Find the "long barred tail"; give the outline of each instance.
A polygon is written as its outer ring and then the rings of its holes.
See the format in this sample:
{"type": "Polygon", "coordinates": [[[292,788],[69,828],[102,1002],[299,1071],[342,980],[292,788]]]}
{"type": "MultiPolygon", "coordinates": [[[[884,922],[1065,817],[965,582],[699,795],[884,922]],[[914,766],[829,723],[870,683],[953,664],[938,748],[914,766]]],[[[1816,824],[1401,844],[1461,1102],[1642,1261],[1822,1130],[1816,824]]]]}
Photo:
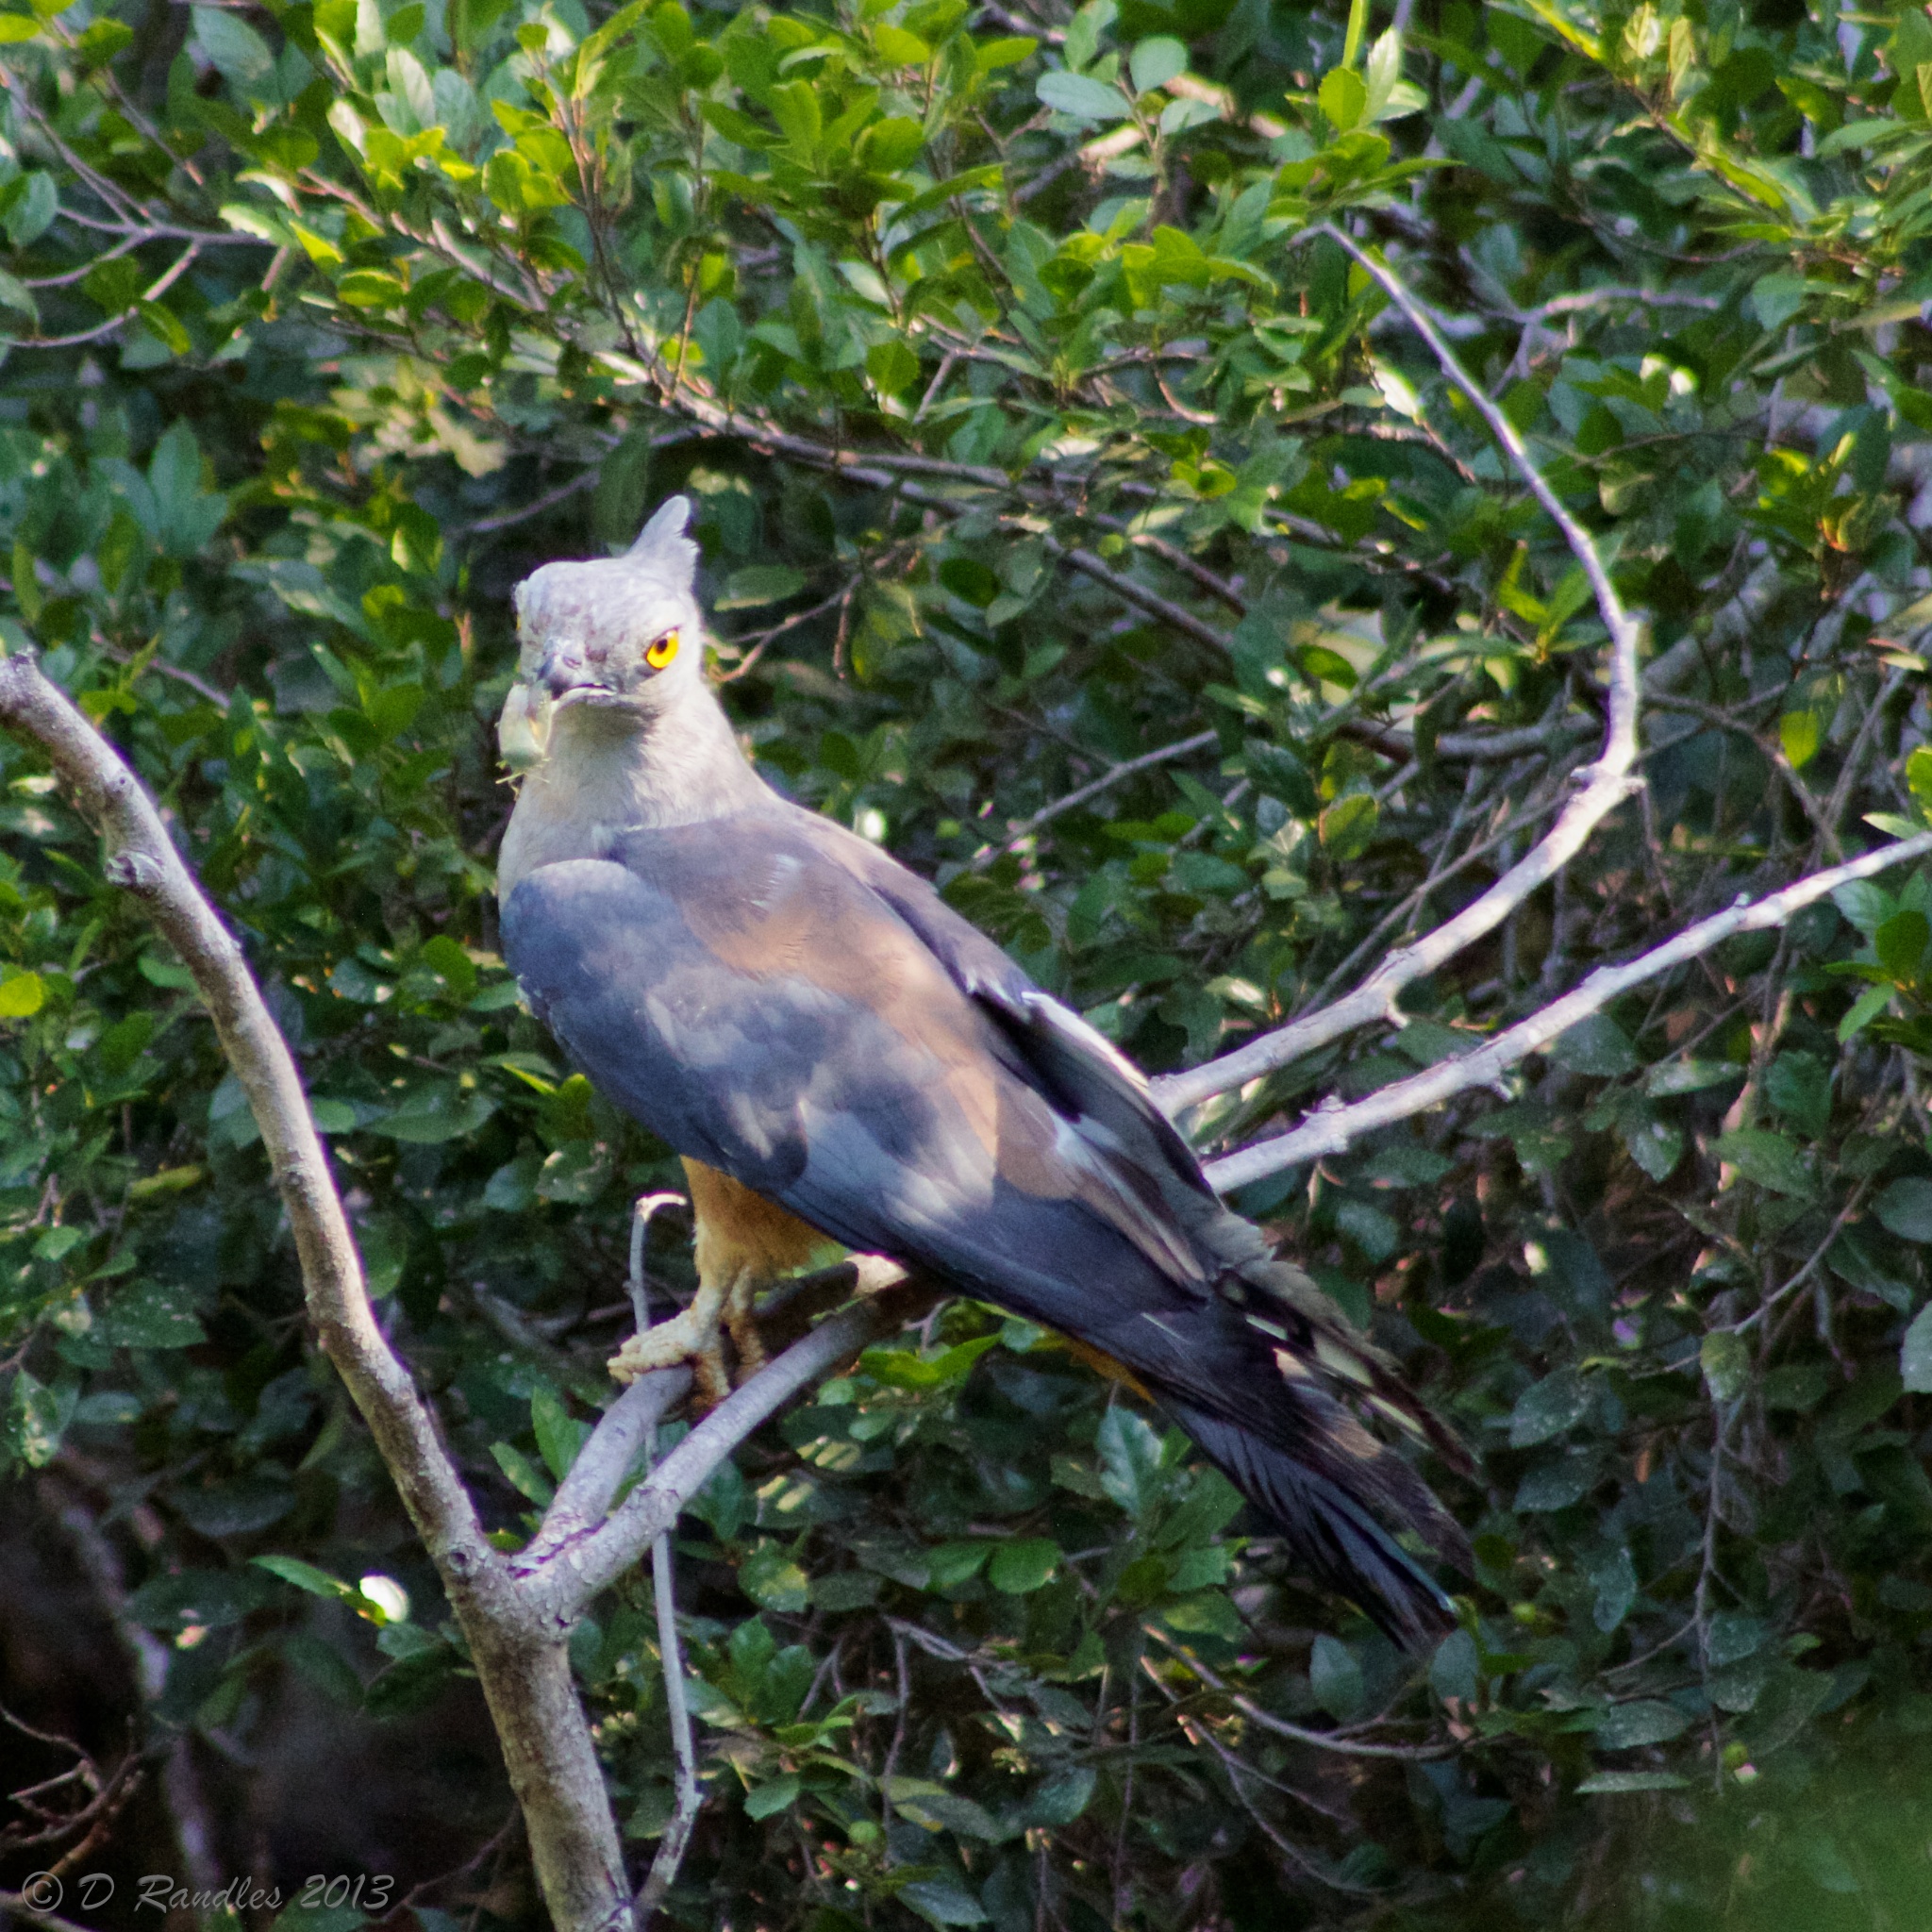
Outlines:
{"type": "MultiPolygon", "coordinates": [[[[1412,1652],[1426,1653],[1455,1624],[1452,1602],[1424,1568],[1405,1551],[1362,1498],[1344,1486],[1344,1471],[1324,1474],[1297,1456],[1236,1424],[1171,1400],[1167,1405],[1175,1421],[1247,1498],[1280,1526],[1296,1558],[1318,1581],[1357,1604],[1394,1641],[1412,1652]]],[[[1439,1544],[1444,1543],[1439,1508],[1407,1524],[1439,1544]]],[[[1368,1486],[1385,1511],[1390,1508],[1386,1463],[1368,1486]]],[[[1451,1547],[1441,1552],[1453,1561],[1466,1561],[1466,1550],[1451,1547]]]]}

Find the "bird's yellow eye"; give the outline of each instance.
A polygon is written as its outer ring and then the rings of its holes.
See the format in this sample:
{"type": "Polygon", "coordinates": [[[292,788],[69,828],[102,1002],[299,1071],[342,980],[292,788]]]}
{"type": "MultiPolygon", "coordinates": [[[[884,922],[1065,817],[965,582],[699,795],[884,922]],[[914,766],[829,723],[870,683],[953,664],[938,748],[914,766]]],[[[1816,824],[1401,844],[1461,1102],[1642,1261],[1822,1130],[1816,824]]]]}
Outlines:
{"type": "Polygon", "coordinates": [[[679,650],[680,639],[678,631],[673,630],[666,633],[648,647],[644,655],[646,664],[655,671],[662,670],[675,659],[679,650]]]}

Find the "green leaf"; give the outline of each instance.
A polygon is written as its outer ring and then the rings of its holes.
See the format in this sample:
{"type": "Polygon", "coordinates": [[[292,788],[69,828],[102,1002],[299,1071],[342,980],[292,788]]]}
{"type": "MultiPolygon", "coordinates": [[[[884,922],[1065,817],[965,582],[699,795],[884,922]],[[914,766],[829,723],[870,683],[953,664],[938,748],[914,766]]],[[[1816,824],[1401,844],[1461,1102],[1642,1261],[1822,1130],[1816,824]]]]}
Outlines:
{"type": "Polygon", "coordinates": [[[1165,86],[1167,82],[1185,72],[1188,64],[1188,50],[1180,41],[1166,36],[1157,36],[1138,42],[1129,56],[1129,70],[1136,92],[1143,93],[1165,86]]]}
{"type": "Polygon", "coordinates": [[[715,608],[721,610],[756,608],[784,601],[798,594],[805,588],[806,580],[801,572],[786,564],[749,565],[733,573],[728,580],[724,595],[717,601],[715,608]]]}
{"type": "Polygon", "coordinates": [[[934,1390],[962,1381],[981,1356],[999,1343],[997,1335],[974,1338],[925,1357],[911,1350],[877,1348],[868,1350],[861,1358],[861,1367],[876,1379],[892,1387],[921,1390],[934,1390]]]}
{"type": "Polygon", "coordinates": [[[106,1344],[145,1350],[168,1350],[195,1346],[207,1341],[207,1335],[197,1314],[192,1291],[181,1285],[142,1279],[125,1284],[116,1291],[95,1322],[96,1338],[106,1344]]]}
{"type": "Polygon", "coordinates": [[[742,147],[761,151],[776,146],[780,138],[774,131],[740,110],[719,102],[707,101],[702,104],[703,118],[727,140],[742,147]]]}
{"type": "Polygon", "coordinates": [[[1900,1239],[1920,1244],[1932,1244],[1932,1179],[1911,1175],[1892,1181],[1880,1192],[1874,1203],[1874,1209],[1882,1226],[1900,1239]]]}
{"type": "Polygon", "coordinates": [[[1597,1629],[1607,1635],[1621,1627],[1635,1604],[1640,1587],[1629,1547],[1620,1544],[1606,1557],[1591,1565],[1588,1574],[1595,1591],[1591,1618],[1597,1629]]]}
{"type": "Polygon", "coordinates": [[[1002,1542],[994,1551],[988,1566],[988,1579],[995,1589],[1009,1595],[1025,1595],[1041,1588],[1051,1577],[1062,1559],[1059,1545],[1048,1538],[1002,1542]]]}
{"type": "Polygon", "coordinates": [[[915,1880],[900,1887],[894,1896],[929,1923],[940,1927],[990,1924],[990,1915],[959,1880],[949,1877],[915,1880]]]}
{"type": "Polygon", "coordinates": [[[1922,745],[1913,749],[1906,759],[1905,774],[1908,788],[1923,815],[1932,815],[1932,747],[1922,745]]]}
{"type": "Polygon", "coordinates": [[[1888,1008],[1894,995],[1894,989],[1890,986],[1873,986],[1857,999],[1840,1021],[1837,1030],[1837,1037],[1840,1044],[1847,1043],[1888,1008]]]}
{"type": "Polygon", "coordinates": [[[0,983],[0,1019],[18,1019],[29,1017],[40,1011],[45,1003],[46,984],[38,974],[30,972],[15,972],[0,983]]]}
{"type": "Polygon", "coordinates": [[[1633,1161],[1655,1181],[1666,1180],[1676,1169],[1687,1142],[1684,1131],[1674,1124],[1655,1116],[1646,1108],[1626,1113],[1621,1124],[1624,1143],[1633,1161]]]}
{"type": "Polygon", "coordinates": [[[743,1807],[748,1818],[760,1821],[787,1810],[797,1801],[802,1788],[799,1775],[787,1773],[755,1787],[746,1795],[743,1807]]]}
{"type": "Polygon", "coordinates": [[[739,1585],[758,1607],[779,1615],[798,1615],[808,1608],[810,1601],[810,1582],[805,1572],[778,1542],[766,1540],[738,1567],[739,1585]]]}
{"type": "Polygon", "coordinates": [[[1766,1074],[1765,1092],[1772,1105],[1790,1125],[1810,1139],[1824,1138],[1829,1126],[1832,1100],[1830,1068],[1815,1056],[1801,1052],[1779,1054],[1766,1074]]]}
{"type": "Polygon", "coordinates": [[[544,1158],[533,1150],[526,1150],[493,1172],[483,1189],[482,1201],[486,1208],[503,1213],[522,1213],[537,1197],[537,1182],[544,1163],[544,1158]]]}
{"type": "Polygon", "coordinates": [[[15,1371],[5,1417],[4,1440],[10,1454],[30,1468],[44,1468],[54,1460],[78,1398],[78,1382],[64,1381],[53,1387],[42,1382],[23,1367],[15,1371]]]}
{"type": "Polygon", "coordinates": [[[1815,712],[1805,710],[1783,714],[1779,722],[1779,739],[1786,757],[1794,770],[1802,770],[1817,753],[1823,743],[1823,725],[1815,712]]]}
{"type": "Polygon", "coordinates": [[[1365,69],[1366,96],[1362,113],[1363,122],[1374,124],[1393,112],[1412,111],[1425,102],[1415,98],[1417,90],[1404,90],[1402,82],[1403,43],[1400,30],[1392,27],[1377,38],[1371,49],[1365,69]]]}
{"type": "Polygon", "coordinates": [[[1116,1405],[1108,1408],[1096,1433],[1095,1445],[1101,1460],[1099,1482],[1107,1495],[1132,1519],[1143,1517],[1165,1489],[1159,1440],[1146,1422],[1124,1406],[1116,1405]]]}
{"type": "Polygon", "coordinates": [[[1596,1480],[1596,1466],[1587,1457],[1574,1454],[1561,1461],[1543,1464],[1528,1472],[1518,1487],[1512,1506],[1519,1513],[1553,1513],[1572,1507],[1590,1491],[1596,1480]]]}
{"type": "Polygon", "coordinates": [[[339,1601],[349,1600],[358,1595],[354,1587],[341,1582],[317,1567],[299,1558],[280,1554],[270,1554],[250,1557],[251,1563],[288,1583],[313,1595],[339,1601]]]}
{"type": "Polygon", "coordinates": [[[540,1385],[530,1397],[532,1428],[541,1453],[551,1475],[559,1482],[568,1474],[591,1432],[590,1425],[570,1416],[558,1393],[547,1384],[540,1385]]]}
{"type": "Polygon", "coordinates": [[[1323,1632],[1315,1638],[1311,1650],[1309,1669],[1310,1689],[1318,1705],[1338,1723],[1348,1721],[1361,1709],[1364,1700],[1364,1687],[1360,1665],[1349,1647],[1332,1636],[1323,1632]]]}
{"type": "MultiPolygon", "coordinates": [[[[15,248],[27,248],[42,238],[58,216],[60,199],[53,175],[38,170],[26,175],[23,190],[6,204],[4,225],[7,237],[15,248]]],[[[96,25],[121,25],[116,22],[99,22],[96,25]]]]}
{"type": "Polygon", "coordinates": [[[1509,1441],[1511,1448],[1530,1447],[1554,1439],[1582,1419],[1590,1407],[1591,1390],[1574,1371],[1565,1368],[1530,1386],[1518,1399],[1510,1415],[1509,1441]]]}
{"type": "Polygon", "coordinates": [[[979,43],[975,49],[975,64],[981,74],[990,73],[1003,67],[1016,64],[1031,57],[1037,50],[1040,43],[1037,38],[1030,36],[998,37],[979,43]]]}
{"type": "Polygon", "coordinates": [[[925,131],[919,121],[904,116],[891,116],[874,123],[865,130],[858,142],[858,156],[862,164],[885,174],[896,175],[918,158],[925,146],[925,131]]]}
{"type": "Polygon", "coordinates": [[[1377,1265],[1389,1259],[1401,1245],[1401,1231],[1393,1218],[1369,1203],[1347,1197],[1338,1204],[1336,1210],[1336,1225],[1361,1253],[1370,1264],[1377,1265]]]}
{"type": "Polygon", "coordinates": [[[954,595],[976,608],[983,609],[991,606],[1000,592],[999,579],[988,566],[975,558],[957,556],[946,558],[940,566],[940,580],[954,595]]]}
{"type": "Polygon", "coordinates": [[[608,1184],[614,1171],[610,1149],[605,1143],[575,1138],[565,1142],[543,1159],[536,1176],[535,1192],[540,1198],[574,1205],[583,1205],[595,1201],[608,1184]]]}
{"type": "Polygon", "coordinates": [[[1561,1065],[1574,1072],[1599,1077],[1615,1077],[1635,1070],[1638,1060],[1627,1036],[1607,1014],[1599,1013],[1586,1017],[1560,1036],[1552,1048],[1553,1057],[1561,1065]]]}
{"type": "Polygon", "coordinates": [[[1750,1349],[1743,1338],[1732,1330],[1718,1330],[1707,1334],[1700,1342],[1699,1359],[1706,1382],[1714,1399],[1724,1403],[1735,1400],[1748,1384],[1750,1370],[1750,1349]]]}
{"type": "Polygon", "coordinates": [[[1601,1750],[1630,1749],[1665,1742],[1682,1734],[1689,1727],[1690,1716],[1674,1706],[1656,1700],[1639,1700],[1612,1707],[1603,1713],[1594,1730],[1594,1741],[1601,1750]]]}
{"type": "Polygon", "coordinates": [[[1932,1303],[1914,1316],[1902,1341],[1900,1355],[1900,1373],[1906,1391],[1912,1392],[1932,1392],[1932,1303]]]}
{"type": "Polygon", "coordinates": [[[249,1535],[280,1521],[293,1509],[296,1498],[293,1487],[279,1470],[258,1469],[221,1481],[203,1484],[176,1484],[170,1491],[171,1506],[201,1535],[211,1538],[249,1535]]]}
{"type": "Polygon", "coordinates": [[[1429,1680],[1431,1688],[1439,1698],[1474,1703],[1479,1692],[1478,1655],[1474,1640],[1467,1630],[1457,1629],[1449,1633],[1437,1647],[1429,1666],[1429,1680]]]}
{"type": "Polygon", "coordinates": [[[523,1452],[511,1444],[500,1441],[491,1444],[491,1454],[505,1475],[519,1493],[541,1507],[548,1504],[554,1493],[554,1484],[523,1452]]]}
{"type": "Polygon", "coordinates": [[[434,1145],[467,1137],[478,1130],[495,1112],[495,1103],[482,1092],[460,1093],[440,1086],[426,1086],[410,1091],[394,1112],[371,1124],[373,1132],[411,1144],[434,1145]]]}
{"type": "Polygon", "coordinates": [[[1373,842],[1379,824],[1380,808],[1374,795],[1366,793],[1352,793],[1339,799],[1319,815],[1319,841],[1334,862],[1343,865],[1362,856],[1373,842]]]}
{"type": "Polygon", "coordinates": [[[1718,1138],[1711,1150],[1718,1159],[1735,1168],[1744,1179],[1779,1194],[1807,1199],[1813,1193],[1813,1181],[1796,1147],[1784,1136],[1760,1129],[1740,1129],[1718,1138]]]}
{"type": "Polygon", "coordinates": [[[909,1820],[926,1828],[950,1830],[958,1835],[995,1843],[1009,1835],[979,1803],[926,1781],[892,1777],[884,1786],[895,1807],[909,1820]]]}
{"type": "Polygon", "coordinates": [[[1917,978],[1924,960],[1928,941],[1932,941],[1932,924],[1922,911],[1905,908],[1884,921],[1872,937],[1879,964],[1898,981],[1905,982],[1917,978]]]}
{"type": "Polygon", "coordinates": [[[262,37],[236,12],[226,8],[196,7],[192,9],[194,40],[212,65],[231,83],[244,92],[260,86],[275,74],[275,57],[262,37]]]}
{"type": "Polygon", "coordinates": [[[894,340],[874,346],[866,354],[866,369],[881,393],[890,396],[897,396],[911,389],[919,380],[922,369],[917,356],[902,341],[894,340]]]}
{"type": "Polygon", "coordinates": [[[1707,1629],[1706,1650],[1710,1662],[1715,1667],[1728,1666],[1757,1653],[1764,1645],[1768,1634],[1762,1620],[1745,1613],[1735,1611],[1720,1611],[1711,1616],[1707,1629]]]}
{"type": "Polygon", "coordinates": [[[1655,1069],[1646,1078],[1644,1091],[1652,1097],[1662,1097],[1702,1091],[1711,1086],[1742,1080],[1745,1076],[1746,1069],[1728,1061],[1686,1059],[1670,1061],[1655,1069]]]}
{"type": "Polygon", "coordinates": [[[1606,1771],[1595,1773],[1579,1782],[1575,1789],[1578,1795],[1639,1793],[1686,1789],[1690,1781],[1679,1774],[1658,1771],[1606,1771]]]}
{"type": "Polygon", "coordinates": [[[1088,123],[1117,122],[1127,118],[1130,106],[1119,90],[1086,75],[1056,70],[1042,75],[1036,85],[1036,95],[1043,106],[1088,123]]]}
{"type": "Polygon", "coordinates": [[[1361,123],[1368,105],[1368,89],[1361,75],[1347,68],[1336,68],[1324,76],[1318,91],[1318,105],[1338,134],[1346,134],[1361,123]]]}
{"type": "Polygon", "coordinates": [[[924,68],[932,58],[932,49],[924,40],[891,23],[881,23],[874,29],[874,42],[882,58],[891,66],[924,68]]]}
{"type": "Polygon", "coordinates": [[[1027,1825],[1060,1829],[1074,1823],[1084,1814],[1092,1798],[1098,1781],[1097,1773],[1087,1765],[1057,1772],[1045,1778],[1024,1803],[1023,1815],[1027,1825]]]}

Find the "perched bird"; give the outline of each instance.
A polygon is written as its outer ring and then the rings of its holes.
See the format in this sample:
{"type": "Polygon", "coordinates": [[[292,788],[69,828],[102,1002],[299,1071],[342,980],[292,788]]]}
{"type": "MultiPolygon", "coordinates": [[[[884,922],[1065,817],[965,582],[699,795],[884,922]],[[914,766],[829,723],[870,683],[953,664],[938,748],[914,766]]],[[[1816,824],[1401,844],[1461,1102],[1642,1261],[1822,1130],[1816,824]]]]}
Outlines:
{"type": "Polygon", "coordinates": [[[858,836],[778,796],[752,769],[707,680],[687,502],[670,498],[622,558],[545,565],[516,589],[523,683],[506,711],[533,754],[501,850],[498,876],[505,954],[532,1008],[599,1090],[684,1157],[696,1217],[697,1299],[681,1314],[632,1339],[611,1364],[621,1377],[695,1357],[702,1387],[721,1392],[720,1319],[748,1365],[759,1360],[751,1297],[830,1237],[1054,1328],[1152,1396],[1282,1531],[1302,1564],[1412,1646],[1448,1627],[1449,1599],[1393,1532],[1405,1530],[1466,1570],[1465,1538],[1405,1459],[1362,1425],[1367,1412],[1460,1453],[1302,1273],[1277,1260],[1258,1230],[1223,1207],[1134,1066],[910,873],[858,836]]]}

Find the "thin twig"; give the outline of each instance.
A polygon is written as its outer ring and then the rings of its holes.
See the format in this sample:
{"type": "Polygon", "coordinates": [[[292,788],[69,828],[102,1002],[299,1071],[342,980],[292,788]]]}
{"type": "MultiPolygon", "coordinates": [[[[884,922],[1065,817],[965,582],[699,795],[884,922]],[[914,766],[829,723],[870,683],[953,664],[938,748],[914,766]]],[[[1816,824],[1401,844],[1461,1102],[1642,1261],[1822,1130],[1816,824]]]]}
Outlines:
{"type": "Polygon", "coordinates": [[[1010,825],[1008,836],[997,844],[982,847],[968,863],[969,872],[981,872],[1045,824],[1138,774],[1202,752],[1219,743],[1219,733],[1208,730],[1178,742],[1151,751],[1113,766],[1102,775],[1010,825]]]}
{"type": "Polygon", "coordinates": [[[531,519],[596,485],[601,475],[597,469],[587,469],[576,476],[514,509],[495,514],[455,528],[450,534],[458,538],[494,532],[531,519]]]}
{"type": "Polygon", "coordinates": [[[48,1909],[43,1909],[34,1905],[25,1893],[0,1890],[0,1917],[14,1917],[43,1928],[45,1932],[91,1932],[91,1929],[48,1909]]]}
{"type": "MultiPolygon", "coordinates": [[[[779,638],[837,608],[842,610],[857,593],[861,578],[856,575],[821,603],[787,617],[757,636],[757,641],[737,665],[715,675],[714,681],[720,685],[736,681],[744,676],[756,667],[770,645],[779,638]]],[[[720,641],[740,646],[746,641],[742,638],[720,641]]]]}
{"type": "MultiPolygon", "coordinates": [[[[635,1905],[639,1932],[644,1932],[675,1883],[702,1804],[691,1724],[685,1688],[683,1657],[676,1619],[675,1560],[669,1529],[654,1540],[651,1549],[654,1598],[668,1723],[675,1770],[674,1809],[635,1905]]],[[[650,1324],[644,1273],[644,1247],[650,1221],[657,1209],[668,1205],[689,1205],[675,1193],[658,1193],[640,1197],[633,1213],[627,1284],[640,1333],[650,1324]]]]}
{"type": "Polygon", "coordinates": [[[1428,1761],[1455,1756],[1459,1747],[1454,1743],[1425,1746],[1391,1745],[1347,1739],[1300,1726],[1274,1715],[1231,1687],[1210,1668],[1155,1624],[1145,1624],[1142,1630],[1183,1663],[1188,1670],[1217,1692],[1227,1695],[1234,1707],[1260,1727],[1299,1743],[1348,1757],[1412,1761],[1428,1761]]]}

